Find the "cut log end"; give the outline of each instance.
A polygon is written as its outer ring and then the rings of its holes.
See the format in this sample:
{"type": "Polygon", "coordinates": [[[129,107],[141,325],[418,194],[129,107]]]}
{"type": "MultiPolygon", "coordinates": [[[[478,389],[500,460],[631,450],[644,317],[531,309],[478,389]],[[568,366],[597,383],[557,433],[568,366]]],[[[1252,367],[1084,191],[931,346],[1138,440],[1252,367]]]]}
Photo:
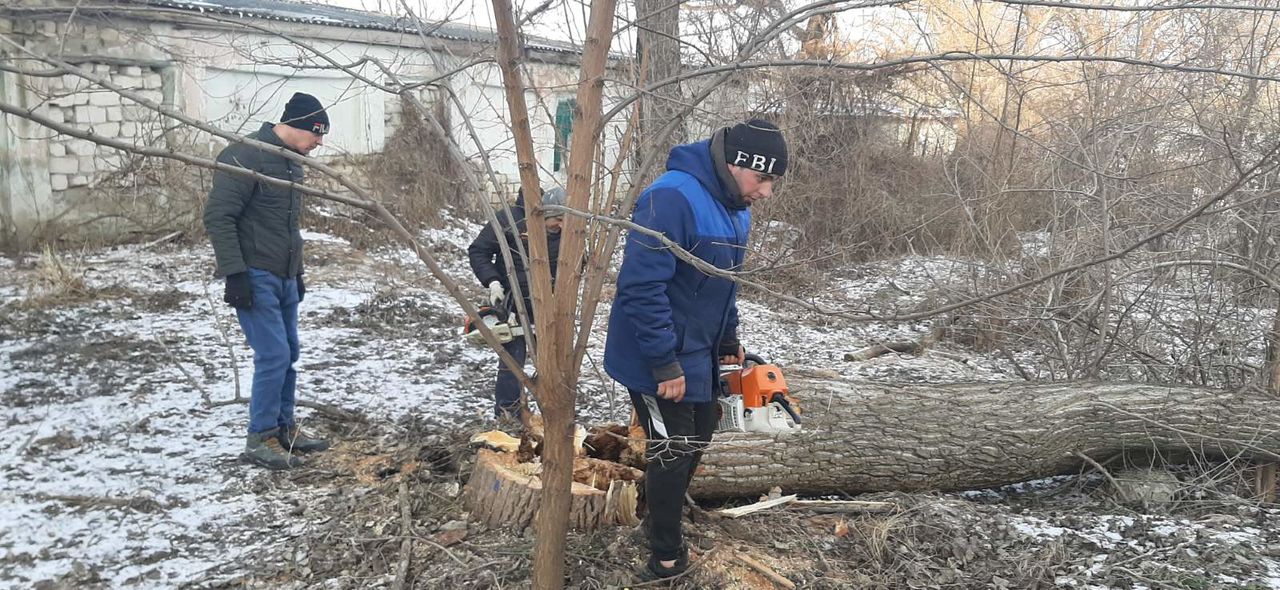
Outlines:
{"type": "MultiPolygon", "coordinates": [[[[480,449],[475,467],[466,487],[465,498],[473,521],[482,523],[492,528],[508,528],[523,530],[530,526],[537,511],[542,487],[540,463],[519,463],[514,454],[480,449]]],[[[570,527],[583,531],[618,525],[634,526],[638,521],[636,514],[638,492],[636,482],[643,474],[639,471],[619,464],[582,457],[575,459],[570,514],[570,527]]]]}

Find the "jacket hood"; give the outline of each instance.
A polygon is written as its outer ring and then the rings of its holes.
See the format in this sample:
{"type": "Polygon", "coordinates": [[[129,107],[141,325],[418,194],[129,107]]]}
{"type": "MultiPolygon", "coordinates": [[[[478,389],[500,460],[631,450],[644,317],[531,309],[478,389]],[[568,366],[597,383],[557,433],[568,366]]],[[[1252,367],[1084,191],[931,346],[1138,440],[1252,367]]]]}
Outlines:
{"type": "Polygon", "coordinates": [[[667,169],[680,171],[694,176],[707,191],[729,209],[742,209],[748,206],[740,197],[737,187],[722,160],[711,157],[716,143],[714,138],[677,146],[671,150],[667,163],[667,169]]]}

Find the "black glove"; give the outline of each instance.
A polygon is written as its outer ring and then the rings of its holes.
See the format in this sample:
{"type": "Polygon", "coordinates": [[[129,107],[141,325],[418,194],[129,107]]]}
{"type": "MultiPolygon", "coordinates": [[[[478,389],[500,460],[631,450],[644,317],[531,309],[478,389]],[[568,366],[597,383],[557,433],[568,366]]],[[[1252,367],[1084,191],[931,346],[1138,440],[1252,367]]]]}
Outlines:
{"type": "Polygon", "coordinates": [[[233,307],[239,309],[247,309],[251,308],[253,303],[252,288],[248,272],[242,272],[231,274],[226,276],[226,283],[224,297],[224,301],[233,307]]]}
{"type": "Polygon", "coordinates": [[[298,297],[300,303],[304,298],[306,290],[303,278],[303,275],[299,274],[296,278],[298,297]]]}
{"type": "Polygon", "coordinates": [[[718,346],[718,356],[737,356],[740,346],[739,340],[736,337],[731,339],[727,339],[721,342],[718,346]]]}

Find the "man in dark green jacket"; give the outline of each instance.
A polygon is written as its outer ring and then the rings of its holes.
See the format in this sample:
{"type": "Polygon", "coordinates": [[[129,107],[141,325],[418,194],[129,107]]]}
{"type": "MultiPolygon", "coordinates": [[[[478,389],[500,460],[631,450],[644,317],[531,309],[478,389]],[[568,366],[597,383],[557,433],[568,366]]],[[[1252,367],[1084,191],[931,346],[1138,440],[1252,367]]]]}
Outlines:
{"type": "MultiPolygon", "coordinates": [[[[302,240],[300,232],[301,193],[290,186],[273,183],[251,175],[217,170],[202,219],[215,251],[217,276],[226,278],[224,301],[235,308],[240,325],[254,353],[254,373],[250,401],[250,418],[244,458],[270,469],[288,469],[303,464],[297,453],[326,450],[329,443],[303,435],[294,420],[296,374],[293,364],[300,358],[297,325],[298,306],[305,294],[302,264],[302,240]]],[[[312,95],[297,93],[288,101],[281,124],[266,123],[247,137],[279,148],[273,150],[235,142],[218,155],[218,162],[244,168],[266,177],[297,183],[303,179],[303,168],[281,154],[285,148],[305,156],[323,143],[323,137],[329,130],[328,116],[320,102],[312,95]]]]}

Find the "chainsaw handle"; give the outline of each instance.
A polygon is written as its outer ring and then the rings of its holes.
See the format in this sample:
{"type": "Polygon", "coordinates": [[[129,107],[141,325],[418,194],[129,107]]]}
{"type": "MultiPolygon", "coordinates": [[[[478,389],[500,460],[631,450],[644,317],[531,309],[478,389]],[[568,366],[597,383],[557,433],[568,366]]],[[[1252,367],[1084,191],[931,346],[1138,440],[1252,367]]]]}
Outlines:
{"type": "Polygon", "coordinates": [[[762,357],[757,354],[753,353],[746,353],[744,356],[744,362],[743,367],[745,368],[747,362],[751,362],[755,364],[760,365],[768,364],[762,357]]]}
{"type": "Polygon", "coordinates": [[[775,402],[788,413],[796,425],[800,425],[802,421],[799,415],[794,410],[782,392],[775,392],[770,399],[771,404],[775,402]]]}

